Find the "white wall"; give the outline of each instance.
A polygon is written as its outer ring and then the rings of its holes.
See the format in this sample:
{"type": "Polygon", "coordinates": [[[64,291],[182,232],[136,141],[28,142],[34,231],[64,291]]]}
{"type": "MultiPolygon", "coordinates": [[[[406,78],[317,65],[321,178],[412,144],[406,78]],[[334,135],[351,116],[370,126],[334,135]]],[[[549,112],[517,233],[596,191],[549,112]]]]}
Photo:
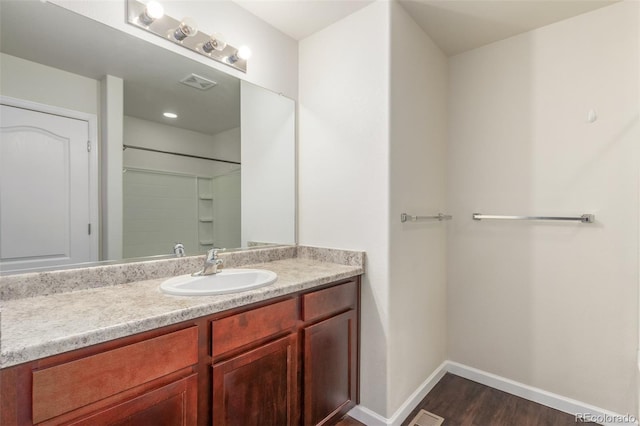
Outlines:
{"type": "Polygon", "coordinates": [[[297,100],[298,83],[297,66],[297,42],[274,28],[231,1],[172,0],[163,2],[166,14],[178,19],[184,16],[191,16],[198,22],[200,31],[208,33],[219,32],[225,35],[228,43],[236,47],[246,45],[250,47],[253,54],[248,63],[248,69],[246,74],[212,60],[152,34],[126,23],[126,1],[92,0],[51,0],[51,2],[147,41],[183,55],[210,66],[297,100]]]}
{"type": "Polygon", "coordinates": [[[212,135],[212,151],[210,155],[216,158],[220,158],[232,161],[241,162],[241,131],[240,127],[237,127],[212,135]]]}
{"type": "Polygon", "coordinates": [[[0,53],[0,94],[7,96],[92,114],[97,114],[99,110],[99,82],[92,79],[2,53],[0,53]]]}
{"type": "Polygon", "coordinates": [[[123,178],[122,174],[123,166],[123,122],[124,100],[124,81],[120,78],[107,74],[101,81],[100,107],[101,111],[100,123],[101,131],[101,170],[101,198],[102,202],[101,215],[101,259],[108,260],[117,260],[122,258],[123,252],[123,178]]]}
{"type": "Polygon", "coordinates": [[[249,83],[241,82],[241,147],[242,167],[241,174],[242,234],[241,238],[243,247],[250,242],[261,242],[287,244],[294,244],[296,240],[294,223],[296,211],[295,116],[295,102],[288,98],[249,83]]]}
{"type": "Polygon", "coordinates": [[[447,117],[447,58],[400,5],[391,2],[391,55],[390,116],[391,120],[390,157],[390,253],[389,370],[388,413],[394,413],[409,397],[446,359],[446,242],[448,222],[400,223],[400,214],[429,215],[447,211],[445,194],[447,117]]]}
{"type": "Polygon", "coordinates": [[[637,2],[623,2],[459,55],[450,59],[450,80],[448,190],[450,208],[455,217],[449,237],[449,294],[448,313],[449,355],[452,360],[619,413],[637,413],[638,277],[638,143],[640,136],[638,117],[639,43],[637,2]],[[473,211],[494,214],[557,215],[596,214],[596,224],[471,221],[473,211]],[[591,124],[585,121],[589,109],[597,111],[599,119],[591,124]]]}
{"type": "Polygon", "coordinates": [[[299,157],[299,244],[363,250],[367,251],[367,264],[362,287],[361,364],[360,386],[362,405],[382,415],[387,413],[388,372],[389,248],[389,23],[390,6],[387,2],[379,1],[314,34],[300,42],[299,157]],[[336,55],[336,47],[349,54],[336,55]]]}

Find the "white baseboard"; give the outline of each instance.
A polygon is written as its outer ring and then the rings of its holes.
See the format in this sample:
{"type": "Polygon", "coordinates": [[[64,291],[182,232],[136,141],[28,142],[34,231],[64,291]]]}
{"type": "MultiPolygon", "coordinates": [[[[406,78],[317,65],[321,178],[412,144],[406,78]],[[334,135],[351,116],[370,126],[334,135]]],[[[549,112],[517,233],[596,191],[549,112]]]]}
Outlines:
{"type": "Polygon", "coordinates": [[[619,426],[623,425],[638,426],[638,419],[629,414],[623,415],[568,398],[530,386],[490,373],[451,361],[445,361],[430,375],[390,418],[386,418],[372,411],[361,405],[355,407],[348,413],[352,417],[368,426],[399,426],[418,405],[443,376],[448,372],[459,376],[555,409],[576,416],[581,415],[583,419],[596,422],[606,426],[619,426]]]}
{"type": "Polygon", "coordinates": [[[524,384],[490,373],[451,361],[447,361],[447,371],[451,373],[522,398],[547,406],[574,416],[582,415],[585,419],[599,423],[605,426],[638,425],[638,421],[631,415],[622,415],[579,401],[524,384]]]}
{"type": "Polygon", "coordinates": [[[448,361],[445,361],[416,389],[389,419],[386,418],[360,405],[353,408],[348,414],[355,419],[369,426],[399,426],[411,413],[447,372],[446,366],[448,361]]]}

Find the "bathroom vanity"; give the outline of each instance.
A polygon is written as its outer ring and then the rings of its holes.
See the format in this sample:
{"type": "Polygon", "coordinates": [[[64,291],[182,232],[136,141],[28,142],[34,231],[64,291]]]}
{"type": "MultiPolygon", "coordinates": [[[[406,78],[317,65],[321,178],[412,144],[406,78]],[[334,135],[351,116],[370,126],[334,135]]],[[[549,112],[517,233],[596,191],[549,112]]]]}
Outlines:
{"type": "MultiPolygon", "coordinates": [[[[100,424],[158,424],[158,418],[168,425],[307,425],[330,424],[341,417],[358,402],[358,327],[361,266],[335,264],[306,257],[298,247],[296,257],[259,264],[261,268],[275,271],[279,277],[276,283],[261,289],[230,295],[199,297],[168,296],[157,290],[162,278],[31,298],[34,316],[39,309],[44,315],[28,321],[46,321],[47,309],[38,308],[46,305],[55,310],[68,302],[77,308],[80,304],[108,302],[120,293],[141,311],[132,315],[140,320],[132,323],[129,318],[104,320],[105,326],[93,332],[103,342],[83,346],[82,339],[68,338],[77,349],[19,363],[23,355],[29,358],[65,347],[59,329],[66,326],[51,318],[49,340],[42,334],[36,349],[12,352],[13,336],[18,340],[29,325],[7,324],[7,320],[20,317],[14,310],[29,306],[29,298],[5,302],[2,321],[3,341],[3,368],[0,372],[0,419],[2,425],[49,424],[93,425],[100,424]],[[113,339],[106,337],[141,325],[150,329],[113,339]],[[151,304],[164,299],[161,308],[140,306],[141,300],[151,304]]],[[[103,312],[87,307],[97,317],[108,316],[110,306],[103,306],[103,312]]],[[[66,314],[66,321],[81,321],[80,314],[66,314]]],[[[113,310],[118,313],[128,302],[124,300],[113,310]]],[[[36,334],[47,329],[44,325],[36,334]]],[[[86,343],[94,337],[87,335],[86,343]]]]}

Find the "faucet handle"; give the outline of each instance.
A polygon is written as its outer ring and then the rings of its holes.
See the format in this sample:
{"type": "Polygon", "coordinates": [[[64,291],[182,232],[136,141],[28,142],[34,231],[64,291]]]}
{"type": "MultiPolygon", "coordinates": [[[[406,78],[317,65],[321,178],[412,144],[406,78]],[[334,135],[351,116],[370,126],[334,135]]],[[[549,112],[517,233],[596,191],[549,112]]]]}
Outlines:
{"type": "Polygon", "coordinates": [[[183,244],[179,242],[176,242],[173,249],[174,254],[178,257],[182,257],[185,256],[185,249],[183,244]]]}
{"type": "Polygon", "coordinates": [[[220,251],[224,251],[227,249],[225,248],[221,248],[215,247],[213,248],[208,250],[207,255],[207,260],[214,260],[216,257],[218,252],[220,251]]]}

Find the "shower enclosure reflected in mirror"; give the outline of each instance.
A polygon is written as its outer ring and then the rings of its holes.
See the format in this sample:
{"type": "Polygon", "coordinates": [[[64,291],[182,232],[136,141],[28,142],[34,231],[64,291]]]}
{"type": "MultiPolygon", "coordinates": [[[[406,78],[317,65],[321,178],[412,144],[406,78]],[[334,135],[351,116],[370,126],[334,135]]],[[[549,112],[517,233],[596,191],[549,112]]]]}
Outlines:
{"type": "Polygon", "coordinates": [[[171,254],[176,242],[184,244],[187,254],[199,254],[214,246],[231,249],[260,243],[295,244],[295,103],[291,100],[47,2],[0,1],[0,91],[3,107],[12,113],[3,114],[0,163],[0,272],[46,267],[54,268],[77,263],[171,254]],[[72,122],[86,121],[78,140],[86,134],[91,152],[87,152],[86,139],[77,144],[48,127],[48,116],[65,117],[72,122]],[[84,181],[86,189],[75,189],[72,184],[84,181]],[[177,114],[177,118],[162,116],[164,112],[177,114]],[[38,135],[36,143],[25,143],[38,135]],[[85,170],[77,170],[83,160],[85,170]]]}

